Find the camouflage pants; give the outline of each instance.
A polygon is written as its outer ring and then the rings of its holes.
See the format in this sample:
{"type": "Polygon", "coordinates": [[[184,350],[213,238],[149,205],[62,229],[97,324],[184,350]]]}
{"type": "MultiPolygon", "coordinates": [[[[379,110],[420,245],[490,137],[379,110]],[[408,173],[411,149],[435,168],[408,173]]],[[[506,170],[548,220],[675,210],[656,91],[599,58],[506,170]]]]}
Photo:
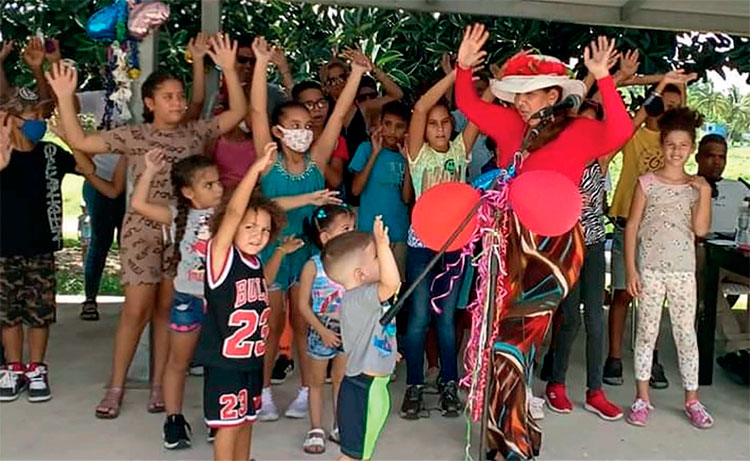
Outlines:
{"type": "Polygon", "coordinates": [[[55,321],[56,313],[55,293],[56,287],[54,253],[35,256],[20,256],[0,257],[0,323],[3,327],[14,326],[20,323],[32,327],[44,327],[55,321]]]}

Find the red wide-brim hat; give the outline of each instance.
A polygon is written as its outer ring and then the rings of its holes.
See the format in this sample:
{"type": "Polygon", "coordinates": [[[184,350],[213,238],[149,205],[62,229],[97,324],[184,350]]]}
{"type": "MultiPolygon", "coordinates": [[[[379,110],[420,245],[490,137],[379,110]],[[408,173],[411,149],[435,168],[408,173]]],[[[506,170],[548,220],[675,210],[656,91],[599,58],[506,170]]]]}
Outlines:
{"type": "Polygon", "coordinates": [[[553,57],[541,55],[534,55],[526,51],[517,54],[507,60],[501,68],[502,78],[491,80],[490,87],[494,96],[503,101],[513,103],[515,95],[557,86],[562,88],[561,100],[572,94],[584,97],[586,90],[586,86],[582,81],[571,79],[568,75],[568,68],[558,59],[553,57]]]}

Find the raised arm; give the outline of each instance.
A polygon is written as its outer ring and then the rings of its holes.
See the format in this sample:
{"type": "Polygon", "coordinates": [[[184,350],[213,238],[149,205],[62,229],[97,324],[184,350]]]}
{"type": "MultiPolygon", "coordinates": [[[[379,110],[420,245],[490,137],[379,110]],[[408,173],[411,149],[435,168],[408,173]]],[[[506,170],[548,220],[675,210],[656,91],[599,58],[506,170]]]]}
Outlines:
{"type": "Polygon", "coordinates": [[[192,94],[190,103],[184,117],[185,120],[195,120],[199,119],[201,115],[206,93],[205,84],[206,86],[206,80],[204,59],[210,47],[208,35],[201,32],[198,35],[190,40],[187,46],[187,50],[192,58],[192,73],[193,77],[192,94]]]}
{"type": "Polygon", "coordinates": [[[360,54],[353,55],[351,69],[345,85],[327,122],[322,132],[312,145],[310,149],[311,158],[317,165],[320,170],[324,171],[335,147],[342,130],[349,108],[352,107],[362,76],[371,69],[369,60],[360,54]]]}
{"type": "Polygon", "coordinates": [[[482,24],[477,24],[466,28],[463,40],[459,49],[456,73],[456,103],[459,110],[484,133],[490,136],[495,142],[497,146],[499,157],[503,159],[512,157],[526,126],[518,113],[515,109],[507,108],[483,100],[477,95],[472,76],[472,64],[484,58],[486,51],[481,50],[489,35],[482,24]]]}
{"type": "Polygon", "coordinates": [[[97,132],[85,134],[77,118],[74,99],[77,82],[77,72],[75,68],[62,62],[52,64],[50,71],[46,72],[45,76],[57,98],[60,117],[60,124],[65,134],[65,139],[71,147],[90,155],[109,151],[109,146],[102,136],[97,132]]]}
{"type": "MultiPolygon", "coordinates": [[[[378,127],[373,130],[370,136],[371,151],[367,161],[361,171],[355,173],[352,183],[352,194],[358,196],[362,193],[368,181],[373,168],[379,154],[382,148],[382,127],[378,127]]],[[[358,151],[363,148],[364,144],[359,147],[358,151]]]]}
{"type": "Polygon", "coordinates": [[[42,65],[45,57],[45,49],[42,40],[35,36],[30,39],[23,51],[22,58],[31,71],[37,84],[37,92],[41,100],[47,100],[52,98],[52,94],[46,81],[42,65]]]}
{"type": "Polygon", "coordinates": [[[429,111],[452,86],[455,81],[455,71],[452,71],[434,85],[423,95],[419,99],[414,106],[408,132],[408,155],[411,160],[415,160],[424,144],[424,135],[429,111]]]}
{"type": "Polygon", "coordinates": [[[609,57],[615,45],[614,40],[610,40],[601,35],[584,50],[584,62],[589,72],[596,78],[604,112],[604,119],[600,121],[579,119],[576,129],[587,132],[585,144],[581,146],[581,151],[591,160],[608,154],[620,148],[631,136],[633,131],[629,115],[620,96],[615,87],[613,77],[609,74],[608,61],[609,57]],[[598,134],[594,137],[589,135],[592,129],[598,134]]]}
{"type": "Polygon", "coordinates": [[[390,240],[388,234],[388,229],[384,224],[382,220],[382,216],[378,215],[375,219],[373,226],[373,230],[379,266],[380,278],[378,285],[378,295],[381,302],[388,300],[398,292],[401,282],[396,262],[390,247],[390,240]]]}
{"type": "Polygon", "coordinates": [[[235,234],[245,214],[253,191],[259,179],[261,173],[276,153],[277,147],[276,143],[268,142],[262,150],[258,150],[258,156],[234,191],[226,207],[225,213],[218,228],[211,241],[211,273],[216,274],[221,273],[229,251],[232,246],[235,234]]]}
{"type": "Polygon", "coordinates": [[[276,67],[281,77],[283,87],[288,97],[291,97],[292,90],[295,84],[288,61],[287,61],[284,49],[280,47],[274,47],[271,56],[271,61],[276,67]]]}
{"type": "Polygon", "coordinates": [[[225,134],[234,129],[245,116],[247,108],[245,96],[235,67],[237,47],[237,42],[233,40],[226,34],[220,33],[210,37],[209,41],[212,46],[207,52],[211,58],[222,70],[226,84],[229,102],[229,109],[223,112],[217,116],[220,134],[225,134]]]}
{"type": "MultiPolygon", "coordinates": [[[[468,122],[462,132],[462,136],[464,144],[466,157],[469,159],[473,148],[479,135],[479,129],[477,125],[472,122],[468,122]]],[[[495,98],[489,85],[485,90],[481,97],[482,100],[491,103],[495,98]]]]}
{"type": "Polygon", "coordinates": [[[121,156],[117,162],[112,180],[108,181],[94,174],[86,177],[86,180],[98,191],[103,195],[109,198],[114,199],[118,197],[124,192],[126,187],[127,165],[127,159],[125,156],[121,156]]]}
{"type": "MultiPolygon", "coordinates": [[[[642,125],[648,117],[645,107],[647,105],[655,98],[660,98],[667,85],[671,84],[676,85],[682,88],[686,88],[687,83],[697,78],[697,73],[687,73],[681,69],[677,69],[668,72],[662,76],[658,84],[652,93],[644,102],[635,115],[632,120],[632,125],[635,130],[642,125]]],[[[683,89],[683,95],[685,92],[683,89]]]]}
{"type": "Polygon", "coordinates": [[[256,63],[253,74],[251,86],[250,99],[250,109],[251,121],[254,145],[256,152],[262,152],[267,144],[273,142],[268,117],[267,101],[268,97],[267,82],[267,70],[272,51],[264,38],[259,36],[254,39],[252,46],[253,51],[256,57],[256,63]]]}
{"type": "Polygon", "coordinates": [[[10,87],[4,68],[4,64],[8,56],[12,51],[14,47],[14,41],[10,40],[5,40],[0,45],[0,98],[4,98],[8,93],[9,95],[10,87]]]}
{"type": "Polygon", "coordinates": [[[156,175],[161,171],[165,171],[166,163],[163,151],[159,147],[148,151],[145,155],[146,169],[136,183],[131,198],[131,207],[135,212],[152,220],[164,224],[171,224],[174,218],[172,211],[168,206],[153,203],[149,201],[148,197],[152,182],[156,175]]]}

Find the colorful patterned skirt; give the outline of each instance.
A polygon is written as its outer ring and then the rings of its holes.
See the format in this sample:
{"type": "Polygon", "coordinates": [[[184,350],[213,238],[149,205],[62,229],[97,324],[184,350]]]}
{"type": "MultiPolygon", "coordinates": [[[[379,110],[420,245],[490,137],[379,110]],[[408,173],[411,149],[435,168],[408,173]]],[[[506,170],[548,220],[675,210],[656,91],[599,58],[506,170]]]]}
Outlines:
{"type": "Polygon", "coordinates": [[[489,391],[488,444],[490,449],[497,450],[507,459],[519,458],[528,459],[538,455],[541,444],[541,429],[528,413],[527,389],[531,384],[534,357],[550,327],[554,311],[577,281],[583,261],[585,245],[580,224],[567,233],[557,237],[542,237],[534,234],[523,227],[511,211],[507,236],[506,264],[507,276],[502,279],[507,295],[498,300],[494,321],[496,333],[490,360],[492,383],[489,391]]]}

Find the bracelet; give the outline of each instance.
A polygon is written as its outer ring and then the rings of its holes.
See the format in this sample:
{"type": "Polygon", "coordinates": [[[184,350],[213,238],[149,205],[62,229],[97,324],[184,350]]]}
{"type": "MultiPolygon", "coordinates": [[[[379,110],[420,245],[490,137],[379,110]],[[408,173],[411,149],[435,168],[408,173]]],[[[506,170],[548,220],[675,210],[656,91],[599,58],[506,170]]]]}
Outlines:
{"type": "Polygon", "coordinates": [[[657,97],[661,98],[662,96],[662,94],[655,89],[655,90],[652,91],[651,95],[657,97]]]}

